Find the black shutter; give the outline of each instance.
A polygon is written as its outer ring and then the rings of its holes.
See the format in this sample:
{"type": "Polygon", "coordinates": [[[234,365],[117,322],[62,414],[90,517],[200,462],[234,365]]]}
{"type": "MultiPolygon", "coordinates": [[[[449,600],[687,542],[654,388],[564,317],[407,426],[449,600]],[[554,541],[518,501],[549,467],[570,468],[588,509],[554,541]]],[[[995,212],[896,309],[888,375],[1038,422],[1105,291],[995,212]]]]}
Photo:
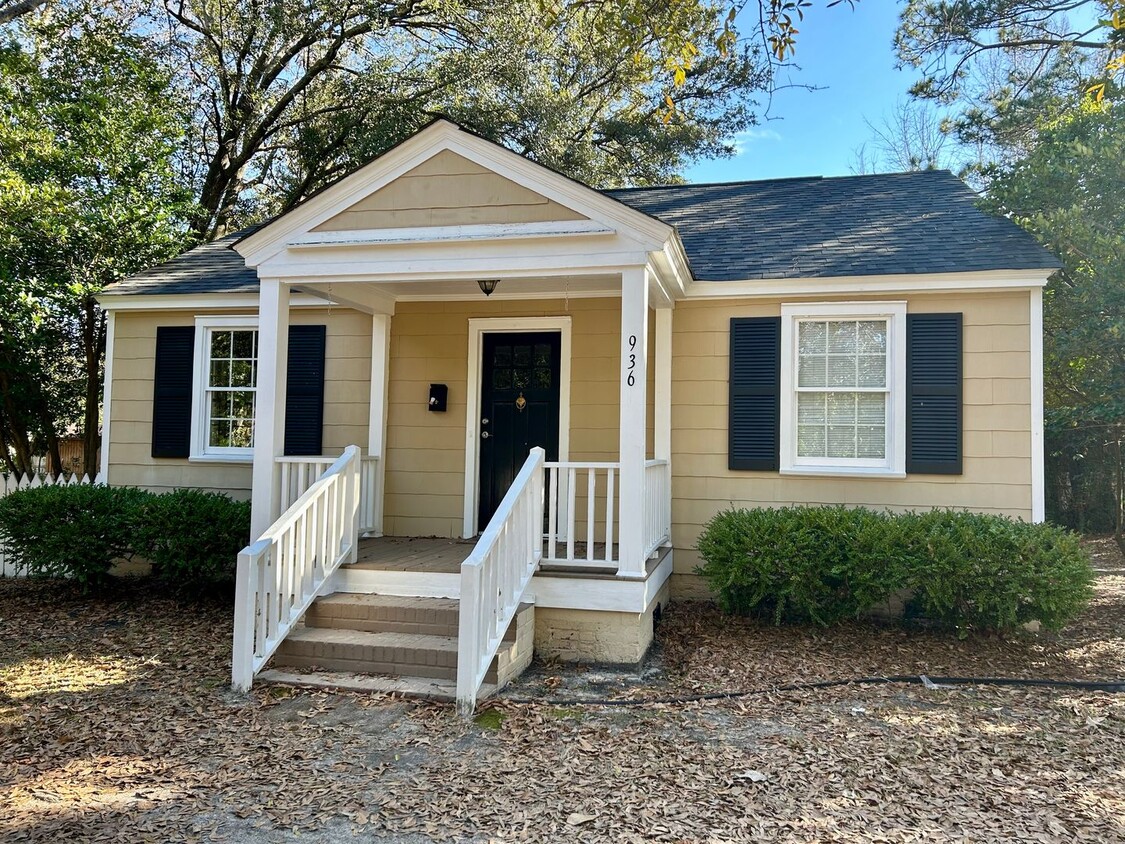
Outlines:
{"type": "Polygon", "coordinates": [[[187,458],[190,453],[191,416],[194,348],[194,326],[182,327],[157,327],[156,336],[151,454],[155,458],[187,458]]]}
{"type": "Polygon", "coordinates": [[[906,472],[922,474],[962,474],[962,315],[958,313],[939,314],[911,314],[907,316],[907,432],[906,472]]]}
{"type": "Polygon", "coordinates": [[[733,318],[730,325],[728,448],[729,469],[775,471],[779,468],[780,389],[780,345],[781,317],[733,318]]]}
{"type": "Polygon", "coordinates": [[[294,325],[289,327],[289,340],[286,393],[284,454],[288,456],[322,455],[323,408],[324,392],[326,327],[322,325],[294,325]]]}

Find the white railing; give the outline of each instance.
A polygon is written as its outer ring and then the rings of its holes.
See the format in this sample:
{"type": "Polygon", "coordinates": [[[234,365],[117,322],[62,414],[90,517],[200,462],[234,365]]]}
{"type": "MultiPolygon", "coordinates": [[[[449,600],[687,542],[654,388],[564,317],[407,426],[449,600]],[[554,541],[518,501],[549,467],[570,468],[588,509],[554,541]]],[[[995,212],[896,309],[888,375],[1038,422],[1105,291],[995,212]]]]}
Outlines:
{"type": "Polygon", "coordinates": [[[670,513],[669,509],[670,475],[670,463],[666,460],[648,460],[645,464],[644,487],[644,530],[645,558],[649,557],[662,545],[670,541],[670,513]]]}
{"type": "Polygon", "coordinates": [[[351,444],[260,537],[238,555],[232,663],[232,686],[237,690],[248,691],[255,676],[316,597],[325,582],[343,561],[355,559],[359,538],[359,506],[361,490],[361,460],[359,448],[351,444]]]}
{"type": "Polygon", "coordinates": [[[471,715],[481,685],[542,557],[542,527],[545,451],[537,446],[532,450],[470,555],[461,565],[460,604],[457,672],[457,697],[459,712],[471,715]]]}
{"type": "MultiPolygon", "coordinates": [[[[89,475],[63,474],[58,476],[44,475],[0,475],[0,498],[17,491],[53,486],[62,486],[104,484],[104,477],[100,473],[92,479],[89,475]]],[[[10,560],[8,552],[4,544],[0,542],[0,577],[25,577],[27,572],[10,560]]]]}
{"type": "Polygon", "coordinates": [[[547,523],[545,561],[555,564],[575,566],[616,567],[614,550],[619,463],[603,462],[552,462],[544,464],[547,471],[547,523]],[[579,531],[579,513],[584,510],[584,523],[579,531]],[[579,495],[584,499],[584,507],[578,508],[579,495]]]}
{"type": "MultiPolygon", "coordinates": [[[[277,458],[280,473],[281,511],[287,510],[338,458],[334,456],[288,456],[277,458]]],[[[381,505],[378,486],[378,456],[361,456],[360,533],[381,533],[381,505]]]]}

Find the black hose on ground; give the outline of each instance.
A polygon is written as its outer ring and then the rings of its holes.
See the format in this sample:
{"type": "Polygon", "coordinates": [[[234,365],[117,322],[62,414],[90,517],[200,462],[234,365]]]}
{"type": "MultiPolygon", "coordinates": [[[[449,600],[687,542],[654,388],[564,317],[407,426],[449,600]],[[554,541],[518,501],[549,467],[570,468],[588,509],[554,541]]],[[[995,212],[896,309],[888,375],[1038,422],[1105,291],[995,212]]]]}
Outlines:
{"type": "Polygon", "coordinates": [[[627,707],[653,705],[665,705],[740,698],[785,692],[814,690],[853,685],[883,685],[896,683],[922,685],[928,688],[946,686],[983,685],[1013,687],[1069,688],[1084,691],[1125,692],[1125,680],[1115,681],[1057,680],[1030,678],[980,677],[931,677],[924,675],[890,675],[883,677],[867,677],[780,685],[751,690],[718,692],[660,698],[586,699],[543,699],[502,697],[497,699],[512,703],[549,705],[564,707],[587,706],[608,706],[627,707]]]}

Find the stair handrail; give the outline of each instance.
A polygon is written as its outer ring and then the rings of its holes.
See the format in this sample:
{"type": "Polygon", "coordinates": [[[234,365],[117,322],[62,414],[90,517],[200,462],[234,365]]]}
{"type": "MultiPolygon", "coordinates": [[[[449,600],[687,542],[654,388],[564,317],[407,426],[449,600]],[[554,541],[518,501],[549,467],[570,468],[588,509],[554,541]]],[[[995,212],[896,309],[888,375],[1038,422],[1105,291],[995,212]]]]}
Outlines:
{"type": "Polygon", "coordinates": [[[237,568],[232,660],[232,688],[247,692],[257,674],[318,595],[327,580],[345,560],[354,560],[358,550],[361,485],[361,453],[359,447],[351,444],[258,539],[240,551],[237,568]]]}
{"type": "Polygon", "coordinates": [[[478,693],[501,642],[516,613],[542,557],[545,449],[536,447],[531,449],[528,457],[469,556],[461,566],[457,676],[457,703],[460,714],[471,715],[474,710],[478,693]]]}

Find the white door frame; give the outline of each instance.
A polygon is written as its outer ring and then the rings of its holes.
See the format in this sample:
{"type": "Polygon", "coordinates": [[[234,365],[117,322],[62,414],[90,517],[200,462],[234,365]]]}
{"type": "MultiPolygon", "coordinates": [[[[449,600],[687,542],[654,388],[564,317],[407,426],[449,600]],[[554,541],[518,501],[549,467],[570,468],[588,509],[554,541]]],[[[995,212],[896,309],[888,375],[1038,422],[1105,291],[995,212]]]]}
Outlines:
{"type": "Polygon", "coordinates": [[[481,318],[469,319],[467,393],[463,539],[477,536],[477,524],[479,493],[480,402],[482,370],[483,335],[489,333],[556,332],[560,333],[559,461],[567,461],[569,457],[571,383],[571,341],[572,323],[570,316],[549,316],[541,317],[481,318]]]}

